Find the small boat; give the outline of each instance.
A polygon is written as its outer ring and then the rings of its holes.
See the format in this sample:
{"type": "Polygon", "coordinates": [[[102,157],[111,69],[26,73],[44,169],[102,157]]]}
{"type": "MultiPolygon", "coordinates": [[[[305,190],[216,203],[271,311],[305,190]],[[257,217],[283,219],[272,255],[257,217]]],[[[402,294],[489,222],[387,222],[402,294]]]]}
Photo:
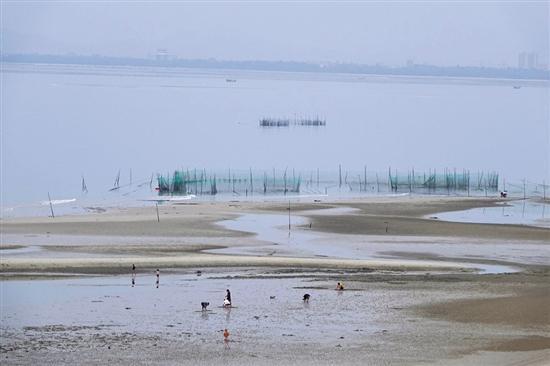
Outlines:
{"type": "Polygon", "coordinates": [[[226,79],[226,82],[230,83],[234,83],[238,80],[234,79],[226,79]]]}
{"type": "Polygon", "coordinates": [[[515,89],[519,89],[522,87],[518,85],[514,85],[513,88],[515,89]]]}

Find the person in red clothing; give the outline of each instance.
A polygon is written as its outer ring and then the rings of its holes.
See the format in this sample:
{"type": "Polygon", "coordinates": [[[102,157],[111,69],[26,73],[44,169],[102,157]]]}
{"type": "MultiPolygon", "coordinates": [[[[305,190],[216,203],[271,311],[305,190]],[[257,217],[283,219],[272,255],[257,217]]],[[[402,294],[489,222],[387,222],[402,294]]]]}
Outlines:
{"type": "Polygon", "coordinates": [[[229,335],[230,335],[228,330],[229,329],[225,328],[223,333],[224,339],[224,344],[226,348],[229,348],[229,335]]]}

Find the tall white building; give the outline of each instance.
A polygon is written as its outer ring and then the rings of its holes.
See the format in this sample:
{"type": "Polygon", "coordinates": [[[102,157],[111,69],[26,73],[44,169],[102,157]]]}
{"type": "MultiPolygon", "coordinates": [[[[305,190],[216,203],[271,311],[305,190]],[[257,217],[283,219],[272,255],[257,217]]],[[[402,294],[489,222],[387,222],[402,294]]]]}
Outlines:
{"type": "Polygon", "coordinates": [[[523,69],[536,69],[540,68],[539,61],[539,57],[538,53],[534,52],[522,52],[518,54],[518,68],[523,69]]]}

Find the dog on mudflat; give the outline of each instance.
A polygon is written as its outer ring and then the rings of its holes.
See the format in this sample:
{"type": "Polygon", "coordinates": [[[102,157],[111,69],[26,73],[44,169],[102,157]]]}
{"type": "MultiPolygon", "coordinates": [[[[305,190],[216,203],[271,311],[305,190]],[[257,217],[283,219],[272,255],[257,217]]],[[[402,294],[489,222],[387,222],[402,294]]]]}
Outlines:
{"type": "Polygon", "coordinates": [[[201,306],[203,311],[207,310],[207,306],[209,306],[209,302],[201,302],[201,306]]]}

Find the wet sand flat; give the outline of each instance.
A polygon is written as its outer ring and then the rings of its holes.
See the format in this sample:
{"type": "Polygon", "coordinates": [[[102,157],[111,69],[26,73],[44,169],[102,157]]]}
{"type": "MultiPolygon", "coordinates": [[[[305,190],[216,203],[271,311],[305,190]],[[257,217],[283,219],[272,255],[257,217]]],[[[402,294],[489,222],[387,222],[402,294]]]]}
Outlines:
{"type": "Polygon", "coordinates": [[[498,365],[541,364],[548,359],[550,325],[546,309],[550,308],[546,244],[550,230],[520,225],[495,225],[442,222],[432,217],[441,212],[496,205],[501,200],[430,197],[395,197],[323,202],[291,202],[291,214],[304,220],[295,222],[290,237],[284,227],[272,229],[276,243],[253,234],[254,230],[234,230],[219,224],[245,215],[288,215],[288,202],[224,202],[161,206],[161,223],[156,222],[156,212],[148,208],[127,208],[80,216],[3,219],[1,260],[2,332],[0,356],[7,365],[24,365],[47,362],[56,364],[189,365],[230,365],[427,364],[448,365],[477,364],[498,365]],[[500,265],[505,269],[518,266],[514,273],[480,274],[473,269],[474,263],[500,265]],[[228,313],[218,307],[226,288],[232,288],[237,307],[228,313]],[[318,255],[320,246],[341,248],[347,256],[318,255]],[[228,350],[224,345],[220,331],[227,326],[232,334],[228,350]],[[161,268],[160,289],[154,286],[154,268],[161,268]],[[136,287],[131,287],[131,264],[137,264],[136,287]],[[210,301],[212,312],[200,312],[200,301],[210,301]],[[344,281],[347,289],[343,294],[334,290],[336,281],[344,281]],[[307,292],[313,296],[309,305],[303,304],[300,297],[307,292]],[[290,240],[305,235],[309,251],[303,251],[306,242],[290,240]],[[507,253],[505,262],[499,259],[504,249],[507,253]],[[448,251],[465,245],[466,250],[448,251]],[[424,252],[410,251],[419,246],[424,252]]]}
{"type": "Polygon", "coordinates": [[[548,323],[493,321],[492,314],[502,312],[504,317],[511,315],[498,301],[505,293],[507,298],[522,298],[527,303],[547,286],[543,279],[529,280],[532,274],[494,275],[481,276],[472,274],[431,276],[376,272],[316,271],[311,272],[251,269],[215,269],[204,272],[199,278],[193,271],[178,273],[162,271],[159,289],[154,287],[154,272],[137,274],[136,287],[130,287],[130,276],[38,281],[16,281],[3,284],[2,292],[9,300],[3,302],[1,355],[6,364],[22,365],[40,361],[61,364],[103,364],[109,362],[141,365],[210,364],[322,364],[451,364],[474,357],[472,363],[511,365],[501,354],[512,352],[513,360],[525,363],[540,358],[547,348],[548,323]],[[427,314],[424,309],[457,302],[466,314],[473,305],[488,300],[493,301],[491,312],[485,311],[473,322],[451,319],[446,316],[427,314]],[[231,289],[235,309],[221,309],[219,305],[227,287],[231,289]],[[225,327],[231,331],[229,350],[224,345],[221,332],[225,327]],[[343,280],[347,289],[343,292],[334,291],[334,282],[343,280]],[[210,301],[210,311],[200,311],[200,301],[210,301]],[[301,302],[304,292],[312,295],[308,305],[301,302]]]}

